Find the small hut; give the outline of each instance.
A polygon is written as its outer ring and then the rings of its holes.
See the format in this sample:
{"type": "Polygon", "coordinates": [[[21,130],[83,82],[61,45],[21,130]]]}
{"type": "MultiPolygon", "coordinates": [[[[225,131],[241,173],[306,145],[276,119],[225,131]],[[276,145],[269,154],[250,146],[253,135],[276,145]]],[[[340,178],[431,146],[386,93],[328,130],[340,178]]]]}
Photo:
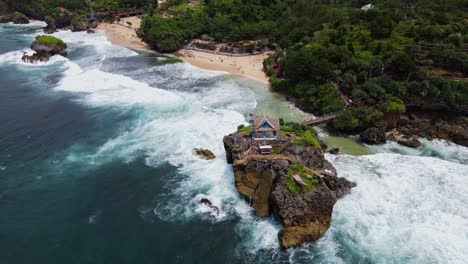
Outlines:
{"type": "Polygon", "coordinates": [[[258,117],[254,118],[250,121],[252,129],[251,130],[252,140],[277,140],[280,129],[280,123],[279,118],[274,117],[260,116],[262,117],[258,117]]]}

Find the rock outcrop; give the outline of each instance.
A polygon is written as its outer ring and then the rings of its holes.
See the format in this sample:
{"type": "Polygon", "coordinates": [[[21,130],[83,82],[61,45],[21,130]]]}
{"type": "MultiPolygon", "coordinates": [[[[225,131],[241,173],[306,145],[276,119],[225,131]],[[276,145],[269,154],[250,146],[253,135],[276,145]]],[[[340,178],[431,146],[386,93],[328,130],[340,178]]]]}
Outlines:
{"type": "Polygon", "coordinates": [[[72,19],[70,29],[74,32],[82,31],[86,31],[88,27],[88,22],[86,18],[87,17],[77,16],[72,19]]]}
{"type": "Polygon", "coordinates": [[[55,20],[51,17],[49,16],[45,18],[45,22],[47,23],[47,26],[43,29],[44,33],[48,34],[52,34],[57,31],[57,27],[55,23],[55,20]]]}
{"type": "Polygon", "coordinates": [[[397,128],[400,133],[409,137],[414,137],[414,136],[426,138],[430,140],[438,138],[448,140],[460,145],[468,146],[468,116],[457,114],[457,115],[442,111],[433,111],[435,112],[427,111],[412,111],[401,116],[397,128]]]}
{"type": "Polygon", "coordinates": [[[373,144],[383,144],[386,142],[386,138],[385,127],[373,127],[366,130],[360,134],[360,138],[364,143],[373,144]]]}
{"type": "Polygon", "coordinates": [[[38,61],[44,62],[49,60],[50,56],[59,55],[66,56],[66,44],[61,40],[51,36],[39,36],[31,43],[31,49],[35,51],[34,55],[23,54],[22,60],[26,62],[34,63],[38,61]]]}
{"type": "Polygon", "coordinates": [[[224,144],[228,163],[233,164],[233,168],[236,188],[255,209],[256,215],[260,217],[265,217],[273,214],[277,217],[284,227],[277,235],[283,248],[293,247],[305,242],[313,242],[322,236],[330,226],[332,217],[333,207],[337,199],[349,191],[355,184],[343,178],[338,178],[335,168],[324,158],[323,151],[317,146],[298,143],[297,138],[294,134],[290,133],[290,140],[270,142],[276,154],[266,155],[259,155],[259,142],[251,142],[248,135],[234,134],[224,137],[224,144]],[[294,175],[304,186],[291,180],[291,170],[296,167],[304,168],[304,180],[297,178],[302,176],[294,175]]]}
{"type": "Polygon", "coordinates": [[[211,151],[207,149],[198,148],[194,148],[196,149],[193,149],[193,154],[200,157],[200,158],[208,160],[211,160],[216,158],[215,154],[211,151]]]}
{"type": "Polygon", "coordinates": [[[27,16],[19,12],[15,12],[12,14],[8,14],[0,16],[0,23],[7,23],[12,22],[15,24],[28,24],[29,22],[29,20],[27,16]]]}
{"type": "Polygon", "coordinates": [[[397,140],[398,143],[405,146],[413,148],[418,148],[422,145],[420,141],[415,137],[404,137],[402,138],[397,140]]]}

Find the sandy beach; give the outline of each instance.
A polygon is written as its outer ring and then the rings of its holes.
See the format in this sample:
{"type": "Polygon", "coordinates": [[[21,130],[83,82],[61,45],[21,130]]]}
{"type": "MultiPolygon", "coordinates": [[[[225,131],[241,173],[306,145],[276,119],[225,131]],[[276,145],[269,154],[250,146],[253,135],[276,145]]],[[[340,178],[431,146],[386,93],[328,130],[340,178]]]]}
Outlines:
{"type": "MultiPolygon", "coordinates": [[[[266,53],[258,55],[254,55],[239,57],[235,57],[190,50],[183,50],[177,51],[176,55],[181,59],[197,67],[208,70],[228,72],[232,74],[246,77],[267,83],[268,79],[266,75],[263,71],[263,60],[267,57],[266,53]]],[[[141,19],[138,17],[129,17],[127,18],[123,18],[120,22],[110,23],[99,23],[98,29],[105,31],[107,38],[114,44],[138,50],[151,51],[150,47],[137,36],[136,31],[141,26],[141,19]]]]}
{"type": "Polygon", "coordinates": [[[227,56],[225,55],[213,54],[199,51],[189,50],[181,50],[175,54],[180,58],[197,67],[210,70],[221,71],[228,72],[232,74],[247,77],[267,83],[268,79],[266,75],[263,71],[263,60],[268,56],[266,53],[258,55],[254,55],[238,57],[227,56]]]}
{"type": "Polygon", "coordinates": [[[140,50],[150,51],[150,47],[137,36],[136,31],[141,25],[141,19],[138,17],[130,17],[126,18],[122,18],[120,22],[108,23],[99,23],[97,29],[105,31],[107,37],[113,44],[133,49],[140,50]],[[130,22],[131,24],[126,23],[130,22]]]}

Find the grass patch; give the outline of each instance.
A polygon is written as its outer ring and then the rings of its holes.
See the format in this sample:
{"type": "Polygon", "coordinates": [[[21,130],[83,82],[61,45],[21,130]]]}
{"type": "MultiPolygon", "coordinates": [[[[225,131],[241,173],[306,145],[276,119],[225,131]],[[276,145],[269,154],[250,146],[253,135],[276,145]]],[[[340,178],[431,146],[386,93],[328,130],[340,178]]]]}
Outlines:
{"type": "Polygon", "coordinates": [[[312,173],[308,173],[306,169],[302,166],[298,164],[294,164],[288,169],[288,173],[282,178],[285,183],[287,188],[291,193],[296,194],[301,194],[305,192],[310,191],[315,185],[319,183],[319,181],[317,177],[313,174],[312,173]],[[307,184],[304,186],[299,184],[294,180],[293,175],[295,175],[296,174],[300,176],[300,178],[307,184]]]}
{"type": "Polygon", "coordinates": [[[244,133],[242,132],[246,133],[251,131],[251,126],[249,126],[239,125],[238,128],[237,132],[244,133]]]}
{"type": "Polygon", "coordinates": [[[299,137],[299,138],[295,143],[299,145],[309,146],[313,146],[317,148],[321,149],[321,146],[317,137],[310,131],[306,131],[303,135],[299,137]]]}
{"type": "Polygon", "coordinates": [[[54,45],[61,45],[65,47],[66,47],[66,44],[62,40],[52,36],[48,36],[42,35],[44,36],[38,36],[36,39],[37,42],[45,44],[54,45]]]}

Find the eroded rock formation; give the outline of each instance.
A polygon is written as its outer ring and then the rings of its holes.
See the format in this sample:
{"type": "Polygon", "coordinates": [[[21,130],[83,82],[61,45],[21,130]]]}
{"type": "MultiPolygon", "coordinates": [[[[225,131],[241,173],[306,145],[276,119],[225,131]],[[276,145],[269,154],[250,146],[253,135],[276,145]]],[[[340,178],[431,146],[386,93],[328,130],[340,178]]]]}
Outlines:
{"type": "Polygon", "coordinates": [[[31,49],[35,51],[35,53],[31,55],[24,53],[21,59],[25,62],[33,63],[38,62],[47,62],[50,58],[50,57],[55,55],[59,55],[66,56],[66,44],[62,41],[56,38],[49,36],[38,36],[35,41],[33,41],[31,45],[31,49]]]}
{"type": "Polygon", "coordinates": [[[297,144],[294,140],[296,136],[292,135],[291,140],[272,142],[276,154],[266,155],[259,155],[259,142],[251,142],[247,135],[232,134],[224,137],[224,143],[227,160],[233,166],[236,188],[255,209],[257,216],[264,217],[274,214],[284,227],[277,235],[283,248],[290,248],[305,242],[313,242],[322,236],[330,226],[332,217],[333,207],[337,199],[349,191],[355,184],[343,178],[338,178],[335,168],[325,159],[321,149],[312,145],[297,144]],[[297,192],[291,190],[289,183],[290,169],[296,165],[307,171],[308,177],[313,180],[313,184],[308,188],[304,187],[297,183],[297,192]]]}

